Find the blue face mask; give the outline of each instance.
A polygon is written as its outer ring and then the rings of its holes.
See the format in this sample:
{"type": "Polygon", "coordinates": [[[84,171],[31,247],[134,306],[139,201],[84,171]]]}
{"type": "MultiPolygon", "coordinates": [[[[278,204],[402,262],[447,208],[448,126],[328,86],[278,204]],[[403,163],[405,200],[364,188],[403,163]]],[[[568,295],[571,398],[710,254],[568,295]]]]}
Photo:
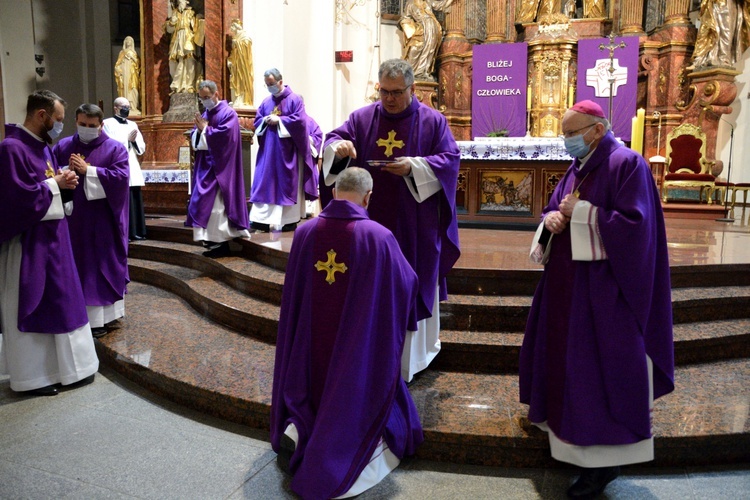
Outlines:
{"type": "MultiPolygon", "coordinates": [[[[579,134],[572,137],[564,137],[564,142],[565,148],[569,155],[573,157],[582,158],[586,156],[590,151],[590,145],[593,140],[587,145],[584,139],[585,132],[584,134],[579,134]]],[[[592,124],[589,129],[596,124],[592,124]]]]}
{"type": "Polygon", "coordinates": [[[78,125],[77,127],[77,131],[80,141],[84,143],[88,143],[94,140],[99,137],[100,128],[98,127],[94,128],[90,127],[86,127],[78,125]]]}
{"type": "Polygon", "coordinates": [[[64,123],[61,121],[55,121],[51,130],[48,130],[48,134],[51,139],[53,140],[60,136],[63,130],[64,123]]]}
{"type": "Polygon", "coordinates": [[[267,86],[268,91],[273,95],[276,95],[281,92],[281,90],[278,85],[271,85],[267,86]]]}

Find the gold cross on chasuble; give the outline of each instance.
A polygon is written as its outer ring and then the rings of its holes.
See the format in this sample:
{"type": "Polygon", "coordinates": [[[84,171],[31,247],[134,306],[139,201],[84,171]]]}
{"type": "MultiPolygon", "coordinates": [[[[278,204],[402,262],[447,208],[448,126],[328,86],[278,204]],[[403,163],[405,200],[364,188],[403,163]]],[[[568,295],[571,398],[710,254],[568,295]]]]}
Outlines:
{"type": "Polygon", "coordinates": [[[387,157],[391,157],[393,154],[393,148],[403,148],[405,144],[402,140],[395,140],[396,134],[396,130],[391,130],[388,134],[387,139],[382,138],[377,140],[376,145],[385,147],[384,155],[387,157]]]}
{"type": "Polygon", "coordinates": [[[45,172],[45,176],[46,178],[50,178],[54,177],[55,173],[50,160],[46,160],[47,168],[45,172]]]}
{"type": "Polygon", "coordinates": [[[335,263],[336,252],[332,249],[327,252],[328,259],[326,262],[318,261],[315,265],[316,270],[326,272],[327,274],[325,281],[332,285],[335,281],[334,273],[337,271],[344,273],[349,268],[343,263],[335,263]]]}

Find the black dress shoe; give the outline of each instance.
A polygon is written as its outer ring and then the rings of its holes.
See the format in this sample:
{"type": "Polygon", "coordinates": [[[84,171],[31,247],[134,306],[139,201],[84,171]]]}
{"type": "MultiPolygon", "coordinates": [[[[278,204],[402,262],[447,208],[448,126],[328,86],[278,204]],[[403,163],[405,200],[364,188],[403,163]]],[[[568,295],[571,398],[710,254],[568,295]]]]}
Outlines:
{"type": "Polygon", "coordinates": [[[95,378],[95,374],[91,375],[71,384],[70,384],[64,387],[68,388],[76,388],[88,385],[94,382],[95,378]]]}
{"type": "Polygon", "coordinates": [[[251,222],[251,229],[262,232],[270,232],[270,226],[271,225],[262,223],[256,222],[251,222]]]}
{"type": "Polygon", "coordinates": [[[295,449],[294,441],[287,435],[283,434],[281,438],[279,452],[277,456],[277,463],[280,469],[285,473],[290,474],[290,461],[295,449]]]}
{"type": "Polygon", "coordinates": [[[298,223],[295,222],[295,223],[286,224],[282,226],[281,231],[283,232],[287,232],[294,231],[296,228],[298,224],[298,223]]]}
{"type": "Polygon", "coordinates": [[[133,239],[137,241],[142,241],[147,239],[147,237],[145,236],[136,235],[133,239]]]}
{"type": "Polygon", "coordinates": [[[36,389],[25,391],[22,392],[25,394],[37,396],[56,396],[59,392],[55,386],[51,385],[49,386],[43,387],[36,389]]]}
{"type": "Polygon", "coordinates": [[[202,253],[202,255],[206,257],[213,258],[224,257],[230,255],[230,248],[228,242],[224,242],[219,245],[209,250],[202,253]]]}
{"type": "Polygon", "coordinates": [[[98,338],[102,337],[108,333],[109,332],[109,331],[107,327],[105,326],[101,327],[91,328],[92,334],[93,338],[98,338]]]}
{"type": "Polygon", "coordinates": [[[620,470],[619,466],[612,467],[592,468],[584,468],[579,478],[567,491],[568,497],[579,499],[593,499],[602,493],[609,483],[619,476],[620,470]]]}

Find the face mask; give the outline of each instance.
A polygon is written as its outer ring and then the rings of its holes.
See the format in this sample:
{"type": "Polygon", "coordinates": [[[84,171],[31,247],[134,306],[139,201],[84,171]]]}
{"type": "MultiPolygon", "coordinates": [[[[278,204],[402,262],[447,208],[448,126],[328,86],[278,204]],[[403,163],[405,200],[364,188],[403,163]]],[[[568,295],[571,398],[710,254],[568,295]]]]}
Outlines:
{"type": "Polygon", "coordinates": [[[49,137],[53,140],[60,136],[63,130],[64,125],[62,121],[54,121],[52,129],[47,131],[49,137]]]}
{"type": "Polygon", "coordinates": [[[211,98],[207,98],[209,99],[201,99],[201,101],[203,105],[206,110],[210,110],[217,105],[216,104],[211,98]]]}
{"type": "Polygon", "coordinates": [[[271,86],[267,86],[268,91],[273,95],[276,95],[281,92],[281,89],[276,85],[269,85],[271,86]]]}
{"type": "MultiPolygon", "coordinates": [[[[569,155],[573,157],[581,158],[586,156],[589,153],[590,145],[592,143],[586,144],[583,136],[586,134],[579,134],[572,137],[565,137],[564,142],[565,148],[569,155]]],[[[589,129],[594,126],[593,124],[589,129]]]]}
{"type": "Polygon", "coordinates": [[[99,127],[94,128],[81,126],[77,126],[77,131],[80,141],[84,143],[88,143],[98,138],[100,130],[99,127]]]}
{"type": "Polygon", "coordinates": [[[128,118],[130,109],[119,108],[119,116],[122,118],[128,118]]]}

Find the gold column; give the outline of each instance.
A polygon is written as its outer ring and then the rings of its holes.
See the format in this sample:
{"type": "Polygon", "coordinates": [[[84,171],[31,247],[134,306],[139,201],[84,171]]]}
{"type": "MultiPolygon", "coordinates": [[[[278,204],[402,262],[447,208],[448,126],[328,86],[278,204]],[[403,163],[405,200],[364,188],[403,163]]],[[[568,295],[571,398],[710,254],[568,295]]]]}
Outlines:
{"type": "Polygon", "coordinates": [[[446,27],[446,38],[465,38],[464,25],[465,27],[465,0],[454,0],[450,7],[450,11],[446,13],[445,21],[446,27]]]}
{"type": "Polygon", "coordinates": [[[688,13],[690,8],[691,0],[670,0],[666,2],[665,13],[665,25],[674,24],[687,24],[690,22],[688,13]]]}
{"type": "Polygon", "coordinates": [[[637,0],[624,0],[622,5],[621,20],[621,34],[636,33],[640,34],[645,32],[642,25],[644,2],[637,0]]]}
{"type": "Polygon", "coordinates": [[[487,37],[484,43],[491,43],[504,42],[508,41],[507,34],[507,0],[488,0],[487,5],[487,37]]]}

